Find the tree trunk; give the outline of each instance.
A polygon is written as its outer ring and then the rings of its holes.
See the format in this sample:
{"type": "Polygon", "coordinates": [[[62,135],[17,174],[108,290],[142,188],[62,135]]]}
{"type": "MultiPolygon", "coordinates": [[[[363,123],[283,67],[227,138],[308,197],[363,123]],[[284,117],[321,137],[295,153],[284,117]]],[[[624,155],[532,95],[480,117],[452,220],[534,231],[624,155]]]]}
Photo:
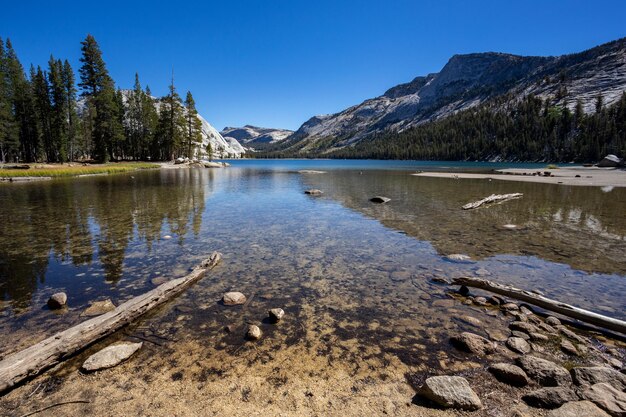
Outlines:
{"type": "Polygon", "coordinates": [[[501,284],[482,279],[468,277],[454,278],[452,284],[477,288],[492,292],[526,302],[556,313],[588,323],[603,328],[626,334],[626,322],[572,306],[555,300],[550,299],[538,294],[501,284]]]}
{"type": "Polygon", "coordinates": [[[221,261],[221,254],[214,251],[211,256],[200,264],[187,276],[169,281],[146,293],[136,297],[122,304],[112,311],[86,321],[50,337],[28,348],[10,355],[0,361],[0,393],[5,392],[26,379],[35,376],[97,341],[109,335],[138,318],[153,308],[170,300],[181,293],[186,288],[204,276],[206,271],[211,269],[221,261]]]}

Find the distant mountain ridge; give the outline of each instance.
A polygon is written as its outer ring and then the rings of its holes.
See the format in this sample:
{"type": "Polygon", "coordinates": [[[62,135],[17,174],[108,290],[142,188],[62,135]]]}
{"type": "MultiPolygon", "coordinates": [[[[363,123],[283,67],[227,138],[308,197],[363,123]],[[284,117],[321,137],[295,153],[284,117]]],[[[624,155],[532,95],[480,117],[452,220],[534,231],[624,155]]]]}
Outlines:
{"type": "Polygon", "coordinates": [[[226,127],[219,133],[225,138],[231,138],[251,148],[256,149],[262,148],[265,144],[274,144],[282,141],[293,134],[294,132],[286,129],[266,128],[249,125],[246,125],[242,127],[226,127]]]}
{"type": "Polygon", "coordinates": [[[335,114],[314,116],[307,121],[294,133],[273,147],[272,151],[320,155],[359,143],[364,139],[380,132],[400,132],[421,124],[445,118],[462,110],[478,106],[495,97],[506,95],[512,100],[519,100],[531,94],[543,99],[551,98],[555,104],[573,109],[579,100],[585,112],[593,112],[598,95],[602,95],[605,105],[616,103],[626,89],[626,37],[579,53],[554,57],[520,56],[494,52],[454,55],[440,72],[418,77],[407,83],[390,88],[383,95],[368,100],[335,114]]]}

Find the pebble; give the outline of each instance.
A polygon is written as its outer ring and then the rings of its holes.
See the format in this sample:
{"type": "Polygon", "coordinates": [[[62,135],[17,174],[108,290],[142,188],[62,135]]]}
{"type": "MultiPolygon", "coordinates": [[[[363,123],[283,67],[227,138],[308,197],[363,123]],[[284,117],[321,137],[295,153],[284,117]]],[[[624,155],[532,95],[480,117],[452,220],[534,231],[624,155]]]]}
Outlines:
{"type": "Polygon", "coordinates": [[[116,307],[110,299],[105,299],[107,300],[93,302],[80,316],[85,316],[89,317],[98,316],[108,312],[113,311],[116,307]]]}
{"type": "Polygon", "coordinates": [[[276,322],[280,321],[283,317],[285,313],[283,309],[279,308],[273,308],[268,311],[268,312],[270,319],[276,322]]]}
{"type": "Polygon", "coordinates": [[[259,340],[262,334],[261,331],[259,327],[255,325],[250,325],[246,333],[246,337],[251,340],[259,340]]]}

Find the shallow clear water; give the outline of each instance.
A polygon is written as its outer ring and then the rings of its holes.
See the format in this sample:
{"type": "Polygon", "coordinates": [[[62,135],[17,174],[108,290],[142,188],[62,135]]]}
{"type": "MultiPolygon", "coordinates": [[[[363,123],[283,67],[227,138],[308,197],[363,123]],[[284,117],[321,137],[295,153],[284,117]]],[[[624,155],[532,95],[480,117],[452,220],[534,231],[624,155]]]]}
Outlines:
{"type": "MultiPolygon", "coordinates": [[[[615,317],[626,318],[626,189],[616,188],[606,194],[598,188],[474,180],[439,179],[410,176],[411,171],[437,164],[392,161],[236,161],[227,169],[178,169],[0,186],[0,333],[14,336],[0,340],[0,356],[82,320],[79,314],[94,300],[110,298],[117,304],[154,287],[153,278],[181,276],[215,249],[225,254],[222,266],[187,292],[179,302],[187,307],[164,315],[175,322],[182,315],[188,337],[202,337],[234,321],[261,321],[268,307],[283,307],[294,320],[285,344],[310,340],[304,329],[326,338],[357,339],[364,346],[378,345],[407,363],[437,359],[428,352],[442,348],[448,329],[468,327],[457,320],[459,303],[445,295],[446,288],[432,282],[430,278],[474,275],[512,284],[615,317]],[[464,211],[459,206],[494,193],[523,192],[524,198],[484,209],[464,211]],[[242,318],[217,303],[227,290],[238,290],[254,298],[242,318]],[[67,291],[69,310],[60,316],[43,307],[50,293],[67,291]],[[474,261],[465,264],[447,261],[445,255],[455,253],[468,254],[474,261]],[[389,204],[378,205],[368,201],[375,194],[392,198],[389,204]],[[307,188],[323,189],[324,195],[313,198],[302,193],[307,188]],[[298,174],[299,169],[327,170],[322,174],[298,174]],[[502,224],[520,225],[519,231],[504,230],[502,224]]],[[[444,164],[460,169],[492,169],[490,164],[444,164]]],[[[226,334],[216,347],[239,343],[239,336],[226,334]]]]}

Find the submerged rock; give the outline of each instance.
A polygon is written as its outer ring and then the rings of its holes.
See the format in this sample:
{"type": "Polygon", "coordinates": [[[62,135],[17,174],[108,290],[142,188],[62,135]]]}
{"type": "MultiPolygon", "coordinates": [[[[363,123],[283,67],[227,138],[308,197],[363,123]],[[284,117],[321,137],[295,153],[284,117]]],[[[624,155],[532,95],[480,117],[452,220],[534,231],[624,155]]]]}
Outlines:
{"type": "Polygon", "coordinates": [[[240,292],[227,292],[229,293],[225,293],[223,297],[223,301],[225,305],[238,305],[246,303],[246,299],[245,295],[240,292]]]}
{"type": "Polygon", "coordinates": [[[262,333],[259,327],[255,325],[250,325],[246,333],[246,338],[247,338],[251,340],[257,340],[261,338],[262,333]]]}
{"type": "Polygon", "coordinates": [[[549,409],[557,408],[566,403],[572,401],[576,401],[579,399],[575,392],[569,388],[561,387],[547,387],[549,388],[544,388],[528,393],[521,398],[530,406],[549,409]]]}
{"type": "Polygon", "coordinates": [[[443,407],[473,411],[482,408],[482,403],[465,378],[456,376],[435,376],[427,379],[419,391],[420,395],[430,400],[443,407]]]}
{"type": "Polygon", "coordinates": [[[381,196],[377,196],[370,198],[370,201],[376,203],[387,203],[392,200],[391,199],[387,197],[381,196]]]}
{"type": "Polygon", "coordinates": [[[445,257],[445,259],[452,262],[465,263],[473,263],[473,262],[470,256],[463,254],[450,254],[445,257]]]}
{"type": "Polygon", "coordinates": [[[48,307],[51,309],[60,309],[64,307],[66,305],[67,301],[67,297],[66,293],[62,292],[60,292],[52,295],[47,302],[48,307]]]}
{"type": "Polygon", "coordinates": [[[308,189],[310,190],[305,190],[304,193],[308,195],[320,195],[324,193],[321,190],[317,189],[308,189]]]}
{"type": "Polygon", "coordinates": [[[116,307],[110,299],[105,299],[107,300],[93,302],[80,316],[85,316],[89,317],[101,315],[105,313],[109,312],[115,309],[116,307]]]}
{"type": "Polygon", "coordinates": [[[468,332],[464,332],[459,335],[451,337],[450,340],[453,345],[459,349],[472,353],[480,355],[487,355],[496,352],[496,344],[481,336],[468,332]]]}
{"type": "Polygon", "coordinates": [[[525,386],[529,383],[526,373],[520,368],[512,364],[502,363],[491,365],[488,369],[499,381],[515,386],[520,387],[525,386]]]}
{"type": "Polygon", "coordinates": [[[527,374],[530,378],[536,381],[543,386],[561,386],[571,384],[572,380],[570,374],[565,368],[550,361],[529,355],[528,355],[517,358],[517,363],[527,374]]]}
{"type": "Polygon", "coordinates": [[[563,405],[559,408],[548,413],[546,417],[610,417],[609,415],[590,401],[576,401],[574,402],[569,402],[563,405]]]}
{"type": "Polygon", "coordinates": [[[285,313],[283,309],[279,308],[273,308],[268,311],[269,316],[272,321],[276,322],[280,321],[283,317],[285,313]]]}
{"type": "Polygon", "coordinates": [[[128,343],[109,346],[103,349],[91,356],[83,363],[82,368],[84,371],[91,372],[116,366],[131,356],[142,347],[142,342],[137,343],[128,343]]]}

